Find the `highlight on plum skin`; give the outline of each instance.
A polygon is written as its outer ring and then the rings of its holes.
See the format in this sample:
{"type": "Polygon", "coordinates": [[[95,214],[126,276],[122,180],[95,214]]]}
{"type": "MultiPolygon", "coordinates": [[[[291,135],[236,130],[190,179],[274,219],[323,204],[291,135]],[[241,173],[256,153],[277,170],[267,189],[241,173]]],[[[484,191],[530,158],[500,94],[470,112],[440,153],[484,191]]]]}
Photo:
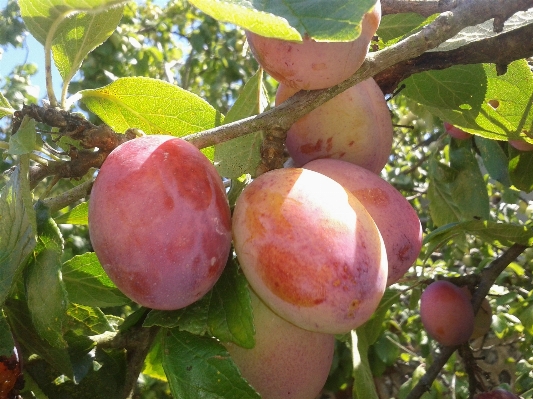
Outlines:
{"type": "Polygon", "coordinates": [[[244,377],[264,399],[313,399],[318,396],[325,383],[329,373],[333,359],[335,342],[335,336],[308,331],[300,328],[276,315],[251,291],[251,301],[254,315],[255,335],[255,348],[247,349],[232,343],[223,343],[244,377]]]}
{"type": "Polygon", "coordinates": [[[384,292],[387,276],[387,260],[382,238],[373,220],[360,202],[337,182],[319,173],[298,167],[274,170],[261,175],[246,187],[238,199],[233,212],[233,229],[234,247],[242,269],[253,290],[274,312],[301,328],[329,334],[345,333],[362,324],[374,313],[384,292]]]}
{"type": "Polygon", "coordinates": [[[197,148],[183,140],[171,136],[153,135],[131,140],[116,148],[108,157],[102,166],[93,186],[89,203],[89,230],[92,246],[105,271],[120,290],[132,300],[146,307],[165,310],[182,308],[196,301],[209,291],[220,276],[228,258],[231,242],[231,216],[222,181],[213,165],[197,148]]]}
{"type": "Polygon", "coordinates": [[[387,182],[377,175],[355,164],[333,159],[318,159],[305,164],[304,168],[316,171],[333,179],[354,195],[364,206],[376,224],[383,238],[387,253],[388,265],[388,275],[387,282],[388,286],[396,282],[404,275],[417,259],[422,245],[422,228],[417,213],[400,192],[387,182]]]}
{"type": "Polygon", "coordinates": [[[374,8],[363,17],[360,37],[350,42],[318,42],[305,36],[302,43],[264,37],[249,31],[245,33],[253,55],[266,72],[279,82],[295,90],[311,90],[327,88],[335,85],[347,79],[357,71],[367,55],[370,43],[379,25],[381,18],[381,4],[378,0],[374,8]]]}
{"type": "MultiPolygon", "coordinates": [[[[381,171],[388,161],[392,149],[393,137],[393,128],[389,109],[382,92],[374,79],[370,78],[350,88],[312,111],[295,122],[287,132],[286,147],[296,166],[300,167],[315,159],[324,158],[330,158],[339,159],[356,164],[377,174],[381,171]]],[[[295,91],[280,83],[276,96],[276,105],[279,105],[295,94],[295,91]]]]}
{"type": "Polygon", "coordinates": [[[446,346],[454,346],[462,344],[468,341],[474,330],[474,312],[468,295],[464,290],[447,281],[440,280],[432,283],[426,287],[422,294],[420,301],[420,313],[422,324],[429,335],[438,342],[446,346]]]}

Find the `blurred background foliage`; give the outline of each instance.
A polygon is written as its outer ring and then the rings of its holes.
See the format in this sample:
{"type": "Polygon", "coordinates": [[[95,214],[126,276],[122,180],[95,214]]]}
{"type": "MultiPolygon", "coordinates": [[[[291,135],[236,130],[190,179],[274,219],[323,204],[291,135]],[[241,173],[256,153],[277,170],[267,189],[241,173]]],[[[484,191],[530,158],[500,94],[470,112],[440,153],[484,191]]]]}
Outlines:
{"type": "MultiPolygon", "coordinates": [[[[148,1],[142,4],[128,3],[121,24],[108,40],[89,54],[69,88],[70,92],[101,87],[110,83],[118,77],[143,76],[165,80],[199,95],[225,115],[238,96],[242,86],[257,71],[257,64],[247,49],[244,32],[235,26],[220,23],[195,9],[183,0],[175,0],[162,7],[148,1]]],[[[428,255],[424,248],[417,263],[401,281],[389,289],[398,293],[399,298],[387,312],[380,336],[370,349],[370,363],[380,398],[404,398],[437,352],[437,345],[426,334],[421,325],[418,313],[418,301],[425,282],[438,276],[459,276],[479,271],[497,256],[502,248],[472,236],[457,236],[428,255]]],[[[493,316],[492,332],[473,342],[474,353],[482,370],[488,374],[491,385],[511,387],[525,398],[533,398],[533,307],[529,305],[533,299],[532,272],[533,248],[529,248],[501,274],[489,295],[493,316]]],[[[447,163],[452,139],[444,131],[442,121],[400,94],[388,101],[395,126],[395,140],[390,160],[382,176],[400,190],[418,212],[425,232],[433,230],[428,203],[428,168],[432,157],[447,163]]],[[[532,196],[494,180],[485,173],[484,177],[489,191],[491,219],[519,224],[530,224],[533,207],[532,196]]],[[[38,101],[33,80],[37,67],[33,64],[20,64],[5,76],[0,76],[0,91],[15,108],[38,101]]],[[[468,398],[468,379],[459,357],[454,354],[425,398],[468,398]]],[[[323,397],[350,398],[353,382],[350,344],[339,339],[334,364],[323,397]]],[[[5,57],[11,47],[22,47],[27,34],[17,12],[16,1],[10,0],[0,15],[0,47],[5,57]]],[[[137,397],[146,399],[171,397],[164,377],[150,361],[150,355],[145,370],[140,379],[137,397]]],[[[65,241],[64,260],[91,250],[86,225],[60,225],[65,241]]],[[[10,126],[5,118],[0,126],[0,140],[7,140],[10,126]]],[[[276,82],[267,76],[265,82],[270,98],[274,98],[276,82]]],[[[0,172],[12,167],[12,160],[4,154],[0,172]]],[[[62,182],[61,190],[77,182],[62,182]]],[[[485,170],[479,156],[480,170],[485,170]]],[[[502,142],[502,148],[507,151],[507,144],[502,142]]]]}

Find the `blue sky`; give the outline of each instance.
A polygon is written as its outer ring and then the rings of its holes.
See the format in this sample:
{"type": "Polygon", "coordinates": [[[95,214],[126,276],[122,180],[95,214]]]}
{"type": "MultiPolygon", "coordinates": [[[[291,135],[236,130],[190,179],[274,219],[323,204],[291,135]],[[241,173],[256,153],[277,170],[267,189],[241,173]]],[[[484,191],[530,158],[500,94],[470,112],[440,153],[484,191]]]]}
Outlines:
{"type": "MultiPolygon", "coordinates": [[[[46,96],[44,65],[44,51],[43,46],[30,35],[28,35],[25,42],[25,47],[18,49],[11,47],[7,48],[4,53],[0,55],[0,78],[9,74],[12,70],[14,66],[19,65],[25,62],[38,64],[38,73],[32,77],[32,84],[38,86],[39,92],[34,94],[40,99],[46,96]]],[[[61,78],[54,65],[52,76],[56,97],[60,98],[61,92],[61,78]]],[[[168,0],[154,0],[152,2],[161,6],[167,3],[168,0]]],[[[7,0],[0,0],[0,9],[4,9],[7,4],[7,0]]],[[[143,3],[143,0],[137,0],[137,3],[143,3]]]]}

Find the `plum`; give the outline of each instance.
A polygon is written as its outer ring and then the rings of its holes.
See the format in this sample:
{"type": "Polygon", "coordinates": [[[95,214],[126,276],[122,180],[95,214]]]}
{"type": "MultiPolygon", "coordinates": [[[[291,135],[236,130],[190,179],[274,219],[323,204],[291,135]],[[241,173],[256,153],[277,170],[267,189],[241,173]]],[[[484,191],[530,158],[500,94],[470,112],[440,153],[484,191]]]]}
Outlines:
{"type": "Polygon", "coordinates": [[[131,140],[121,145],[111,152],[101,167],[92,189],[89,205],[89,229],[92,246],[105,271],[120,290],[131,299],[146,307],[165,310],[182,308],[196,301],[209,291],[220,276],[228,258],[231,242],[231,220],[230,211],[222,181],[213,165],[196,147],[181,139],[170,136],[154,135],[131,140]]]}
{"type": "Polygon", "coordinates": [[[387,276],[387,260],[382,238],[373,220],[358,199],[332,179],[314,171],[298,168],[287,168],[274,170],[261,175],[246,187],[236,202],[233,215],[233,233],[235,250],[244,273],[255,292],[278,315],[304,329],[330,334],[345,333],[365,322],[375,310],[384,292],[387,276]]]}
{"type": "Polygon", "coordinates": [[[357,71],[363,62],[368,51],[370,42],[378,27],[381,19],[381,4],[378,0],[374,8],[364,16],[361,25],[361,35],[353,41],[347,42],[318,42],[305,36],[302,43],[292,42],[278,39],[263,37],[247,30],[246,34],[248,42],[254,56],[263,69],[279,82],[284,84],[293,89],[300,90],[308,90],[321,89],[333,86],[345,80],[357,71]]]}
{"type": "Polygon", "coordinates": [[[446,346],[453,346],[462,344],[468,341],[474,330],[474,312],[468,295],[464,290],[448,281],[440,280],[434,282],[427,286],[421,296],[420,303],[420,314],[423,325],[429,335],[438,342],[446,346]]]}
{"type": "MultiPolygon", "coordinates": [[[[391,153],[393,138],[393,129],[390,113],[382,92],[374,80],[370,78],[350,88],[296,121],[287,132],[286,147],[296,166],[300,167],[310,161],[320,158],[330,158],[341,159],[361,166],[375,173],[379,173],[387,162],[391,153]]],[[[294,94],[294,91],[280,83],[276,96],[277,106],[294,94]]]]}
{"type": "Polygon", "coordinates": [[[398,190],[377,175],[357,165],[334,159],[319,159],[307,163],[304,168],[316,171],[333,179],[349,191],[361,202],[375,222],[383,238],[387,253],[388,265],[388,274],[387,285],[391,285],[400,279],[407,271],[412,264],[416,261],[422,245],[422,230],[420,221],[414,209],[398,190]]]}
{"type": "Polygon", "coordinates": [[[456,127],[448,122],[444,122],[444,128],[447,133],[452,137],[458,140],[463,140],[470,139],[473,135],[467,132],[466,132],[461,129],[456,127]]]}
{"type": "Polygon", "coordinates": [[[252,292],[251,297],[254,316],[256,346],[250,350],[231,343],[223,343],[244,377],[264,399],[315,399],[324,385],[331,367],[334,351],[335,339],[333,335],[317,333],[302,329],[282,319],[273,312],[252,292]]]}
{"type": "Polygon", "coordinates": [[[509,145],[520,151],[533,151],[533,144],[525,141],[523,140],[509,140],[509,145]]]}

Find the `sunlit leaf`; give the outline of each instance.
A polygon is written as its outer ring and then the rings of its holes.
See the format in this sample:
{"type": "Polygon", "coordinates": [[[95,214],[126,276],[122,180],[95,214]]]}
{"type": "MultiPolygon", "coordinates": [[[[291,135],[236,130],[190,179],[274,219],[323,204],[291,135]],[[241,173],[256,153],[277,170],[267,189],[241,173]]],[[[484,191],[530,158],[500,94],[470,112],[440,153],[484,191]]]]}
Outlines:
{"type": "Polygon", "coordinates": [[[509,161],[502,148],[497,141],[484,138],[480,136],[475,136],[475,140],[476,146],[479,151],[480,155],[483,160],[483,164],[492,178],[507,186],[511,186],[511,182],[508,169],[509,165],[509,161]]]}
{"type": "Polygon", "coordinates": [[[174,329],[168,330],[163,342],[163,366],[174,398],[201,399],[259,399],[260,397],[254,390],[243,378],[224,347],[215,339],[208,337],[202,337],[183,331],[174,329]]]}
{"type": "Polygon", "coordinates": [[[68,212],[61,215],[55,218],[56,224],[71,224],[88,225],[88,202],[83,202],[76,206],[68,212]]]}
{"type": "Polygon", "coordinates": [[[129,78],[121,78],[106,86],[98,89],[81,91],[82,101],[88,108],[116,131],[123,132],[130,128],[137,128],[148,134],[167,134],[179,137],[212,128],[221,122],[222,117],[212,106],[196,95],[169,83],[155,79],[140,77],[133,77],[129,78]]]}
{"type": "Polygon", "coordinates": [[[107,331],[113,331],[114,329],[109,323],[103,312],[98,308],[85,306],[73,303],[72,302],[67,310],[67,324],[68,330],[80,335],[96,335],[101,334],[107,331]]]}
{"type": "Polygon", "coordinates": [[[94,253],[89,252],[82,255],[76,256],[63,264],[63,280],[71,302],[92,307],[104,307],[119,306],[132,302],[120,292],[106,274],[94,253]]]}
{"type": "Polygon", "coordinates": [[[113,33],[122,18],[123,7],[116,7],[111,9],[106,9],[102,12],[98,13],[79,13],[67,19],[61,24],[56,33],[53,42],[52,49],[55,63],[63,79],[64,84],[68,84],[79,69],[86,55],[103,42],[113,33]]]}
{"type": "Polygon", "coordinates": [[[364,334],[363,333],[360,337],[356,330],[351,331],[351,341],[353,364],[353,375],[354,379],[357,383],[353,384],[352,393],[354,399],[378,399],[379,397],[376,391],[372,373],[368,359],[368,353],[369,345],[364,334]]]}
{"type": "MultiPolygon", "coordinates": [[[[254,175],[257,168],[261,161],[260,147],[264,137],[263,132],[256,132],[216,145],[215,150],[214,164],[221,175],[228,178],[236,178],[246,173],[254,175]]],[[[235,103],[226,116],[224,122],[227,123],[248,117],[263,112],[268,104],[268,96],[262,83],[262,70],[259,70],[245,85],[235,103]]]]}
{"type": "Polygon", "coordinates": [[[509,171],[511,181],[514,186],[522,191],[529,192],[533,191],[533,151],[526,152],[520,151],[510,148],[509,171]]]}
{"type": "Polygon", "coordinates": [[[28,156],[22,156],[20,163],[14,170],[7,183],[0,192],[0,304],[3,303],[8,294],[16,274],[29,256],[36,244],[35,236],[37,231],[36,218],[33,206],[28,177],[29,161],[28,156]]]}
{"type": "Polygon", "coordinates": [[[372,8],[376,2],[375,0],[362,0],[355,2],[347,2],[343,0],[316,1],[280,0],[261,1],[257,0],[246,1],[237,0],[189,0],[189,2],[214,18],[221,21],[233,23],[263,36],[299,41],[306,32],[310,37],[320,41],[349,41],[359,37],[361,17],[372,8]]]}
{"type": "Polygon", "coordinates": [[[0,119],[7,115],[11,115],[16,111],[12,107],[8,101],[3,95],[4,94],[0,93],[0,119]]]}

